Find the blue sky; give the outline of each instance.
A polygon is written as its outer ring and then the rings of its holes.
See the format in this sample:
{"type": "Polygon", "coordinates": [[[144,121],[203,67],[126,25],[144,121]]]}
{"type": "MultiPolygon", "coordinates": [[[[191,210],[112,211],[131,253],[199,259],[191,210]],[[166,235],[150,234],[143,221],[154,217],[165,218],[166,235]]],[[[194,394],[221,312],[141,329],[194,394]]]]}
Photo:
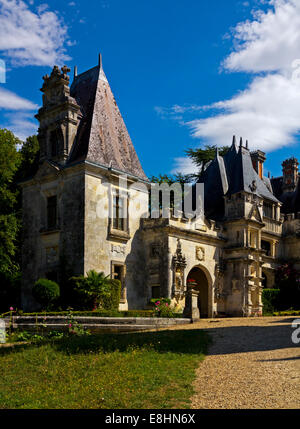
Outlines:
{"type": "Polygon", "coordinates": [[[295,0],[147,0],[110,0],[38,1],[0,0],[0,57],[6,64],[6,82],[0,83],[0,126],[12,129],[21,139],[36,132],[37,123],[33,116],[41,103],[42,76],[50,71],[54,64],[71,66],[77,65],[79,73],[97,65],[98,52],[102,52],[104,69],[144,169],[148,176],[179,171],[193,171],[194,167],[185,156],[184,150],[208,144],[226,145],[231,143],[232,135],[248,139],[251,150],[258,148],[267,152],[265,170],[276,176],[281,174],[281,161],[292,155],[300,158],[299,144],[300,118],[300,59],[300,2],[295,0]]]}

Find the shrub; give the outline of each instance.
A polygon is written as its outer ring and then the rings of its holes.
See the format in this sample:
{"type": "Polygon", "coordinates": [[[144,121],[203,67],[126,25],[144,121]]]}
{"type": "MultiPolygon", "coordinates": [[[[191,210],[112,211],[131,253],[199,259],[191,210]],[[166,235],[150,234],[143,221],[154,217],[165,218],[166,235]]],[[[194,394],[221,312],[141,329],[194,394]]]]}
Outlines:
{"type": "Polygon", "coordinates": [[[166,317],[173,318],[175,314],[173,310],[170,305],[171,301],[169,298],[162,298],[158,299],[151,299],[150,303],[154,305],[154,307],[155,315],[159,317],[166,317]]]}
{"type": "Polygon", "coordinates": [[[300,284],[298,279],[283,279],[278,284],[280,291],[279,302],[279,306],[275,310],[287,310],[290,308],[296,309],[296,310],[300,309],[300,284]]]}
{"type": "Polygon", "coordinates": [[[107,310],[114,310],[118,311],[121,293],[121,283],[119,280],[115,279],[110,279],[109,284],[110,282],[110,289],[109,294],[103,297],[103,301],[102,304],[104,309],[107,310]]]}
{"type": "Polygon", "coordinates": [[[263,314],[271,314],[278,309],[279,302],[280,290],[278,289],[264,289],[262,293],[263,310],[263,314]]]}
{"type": "Polygon", "coordinates": [[[121,290],[121,285],[120,281],[110,279],[109,276],[105,276],[103,272],[98,273],[92,270],[87,273],[87,276],[72,277],[70,281],[73,285],[73,299],[71,299],[73,306],[78,309],[91,310],[96,310],[100,308],[107,310],[118,310],[121,290]]]}
{"type": "Polygon", "coordinates": [[[50,308],[59,297],[60,295],[60,290],[59,286],[56,282],[46,279],[40,278],[34,285],[32,292],[34,298],[41,304],[43,308],[48,309],[50,308]]]}
{"type": "Polygon", "coordinates": [[[169,306],[171,303],[171,299],[167,298],[154,298],[150,300],[150,302],[154,307],[155,305],[158,301],[161,303],[167,303],[169,306]]]}

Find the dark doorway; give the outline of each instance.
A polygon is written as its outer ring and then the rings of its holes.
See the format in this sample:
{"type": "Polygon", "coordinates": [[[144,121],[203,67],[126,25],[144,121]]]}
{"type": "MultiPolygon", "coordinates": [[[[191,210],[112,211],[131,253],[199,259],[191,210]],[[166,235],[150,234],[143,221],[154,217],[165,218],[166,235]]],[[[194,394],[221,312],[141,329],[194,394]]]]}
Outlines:
{"type": "Polygon", "coordinates": [[[206,276],[204,272],[201,268],[197,267],[194,267],[190,272],[188,276],[188,280],[190,279],[194,280],[197,284],[197,286],[196,286],[199,291],[198,305],[200,312],[200,318],[207,318],[208,316],[208,281],[206,276]]]}

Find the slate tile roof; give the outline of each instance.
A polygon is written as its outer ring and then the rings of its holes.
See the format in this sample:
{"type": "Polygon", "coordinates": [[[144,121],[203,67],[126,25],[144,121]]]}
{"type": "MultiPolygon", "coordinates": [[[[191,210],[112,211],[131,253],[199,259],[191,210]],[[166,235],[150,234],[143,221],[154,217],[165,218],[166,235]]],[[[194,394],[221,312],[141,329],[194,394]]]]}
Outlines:
{"type": "Polygon", "coordinates": [[[241,144],[238,148],[234,137],[231,147],[228,152],[222,157],[217,152],[215,159],[208,165],[198,181],[204,183],[205,210],[206,216],[217,219],[224,217],[224,196],[235,194],[242,191],[253,193],[268,200],[278,203],[278,200],[273,193],[270,181],[266,178],[261,179],[255,170],[253,166],[249,149],[241,144]]]}
{"type": "Polygon", "coordinates": [[[74,97],[80,107],[82,116],[78,129],[72,152],[67,163],[83,160],[89,161],[105,167],[109,167],[134,176],[143,180],[148,180],[143,170],[116,102],[100,62],[99,65],[75,77],[70,89],[71,96],[74,97]]]}

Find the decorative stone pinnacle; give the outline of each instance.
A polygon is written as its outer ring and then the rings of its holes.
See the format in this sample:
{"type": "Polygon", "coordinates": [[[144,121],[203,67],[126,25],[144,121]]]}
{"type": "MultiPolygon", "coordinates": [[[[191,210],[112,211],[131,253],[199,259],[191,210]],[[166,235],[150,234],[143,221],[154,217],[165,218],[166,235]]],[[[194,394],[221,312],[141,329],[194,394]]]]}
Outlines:
{"type": "Polygon", "coordinates": [[[62,74],[63,79],[68,80],[69,80],[69,76],[66,74],[69,73],[71,69],[65,65],[61,68],[62,74]]]}

